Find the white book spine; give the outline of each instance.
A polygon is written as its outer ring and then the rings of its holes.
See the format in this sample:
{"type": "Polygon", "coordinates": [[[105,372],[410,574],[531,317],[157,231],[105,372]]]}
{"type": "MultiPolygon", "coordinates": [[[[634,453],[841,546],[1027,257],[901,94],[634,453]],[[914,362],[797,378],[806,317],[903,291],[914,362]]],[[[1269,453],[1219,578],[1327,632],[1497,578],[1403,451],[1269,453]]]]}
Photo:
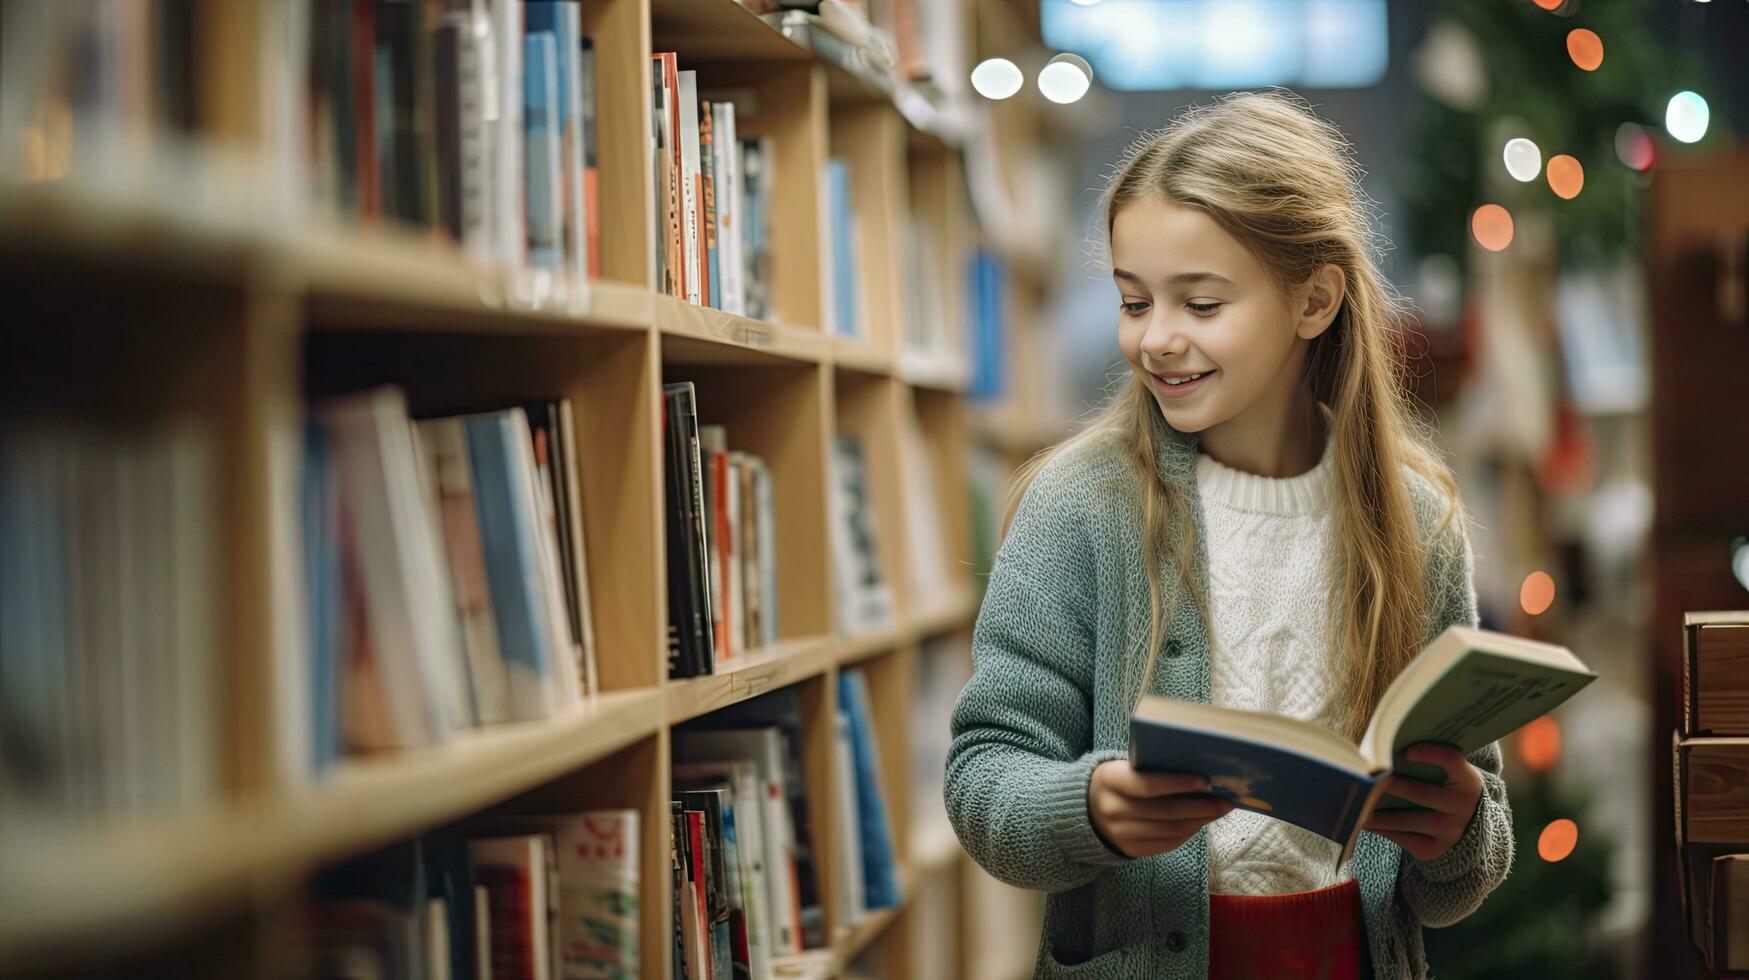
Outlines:
{"type": "Polygon", "coordinates": [[[680,108],[680,144],[682,161],[683,257],[686,273],[688,302],[701,305],[706,298],[704,292],[707,287],[702,281],[703,268],[699,260],[702,230],[699,218],[701,167],[698,119],[699,108],[695,70],[678,71],[680,108]]]}

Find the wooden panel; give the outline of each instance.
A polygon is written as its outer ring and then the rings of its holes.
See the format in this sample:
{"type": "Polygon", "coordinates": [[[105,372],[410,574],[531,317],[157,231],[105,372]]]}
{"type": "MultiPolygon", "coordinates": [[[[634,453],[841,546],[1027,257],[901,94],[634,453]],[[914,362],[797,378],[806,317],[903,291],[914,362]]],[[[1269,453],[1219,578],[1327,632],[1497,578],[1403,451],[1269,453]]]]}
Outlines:
{"type": "Polygon", "coordinates": [[[1683,740],[1679,750],[1681,761],[1682,812],[1686,825],[1685,841],[1690,843],[1749,844],[1749,738],[1699,738],[1683,740]]]}
{"type": "Polygon", "coordinates": [[[914,396],[918,420],[931,456],[943,533],[949,542],[946,551],[951,564],[950,579],[971,586],[972,538],[970,503],[967,488],[968,429],[963,396],[933,391],[916,390],[914,396]]]}
{"type": "Polygon", "coordinates": [[[581,4],[584,33],[595,40],[598,191],[602,277],[653,289],[654,188],[649,152],[651,136],[651,37],[649,0],[605,0],[581,4]]]}
{"type": "Polygon", "coordinates": [[[1745,612],[1738,623],[1691,624],[1687,628],[1690,668],[1683,677],[1695,712],[1692,733],[1729,736],[1749,735],[1749,612],[1745,612]]]}
{"type": "Polygon", "coordinates": [[[801,719],[800,731],[804,789],[807,795],[814,861],[829,941],[843,922],[844,910],[837,907],[835,856],[842,844],[836,835],[837,807],[835,785],[836,758],[835,753],[837,698],[836,670],[831,670],[798,684],[801,719]]]}
{"type": "Polygon", "coordinates": [[[812,59],[812,54],[788,39],[750,10],[733,0],[652,0],[653,40],[655,51],[675,51],[680,55],[683,69],[689,67],[686,62],[693,59],[758,59],[764,62],[805,62],[812,59]]]}

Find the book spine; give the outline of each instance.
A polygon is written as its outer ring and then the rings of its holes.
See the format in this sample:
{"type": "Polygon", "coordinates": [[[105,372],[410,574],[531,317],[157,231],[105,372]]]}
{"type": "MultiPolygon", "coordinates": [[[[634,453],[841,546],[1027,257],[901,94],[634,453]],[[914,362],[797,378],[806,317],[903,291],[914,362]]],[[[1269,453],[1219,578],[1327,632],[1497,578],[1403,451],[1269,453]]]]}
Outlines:
{"type": "Polygon", "coordinates": [[[695,676],[698,672],[692,657],[691,627],[692,617],[689,567],[690,533],[685,504],[688,495],[684,478],[684,442],[678,391],[665,391],[663,399],[665,540],[667,561],[668,629],[668,653],[669,677],[676,678],[695,676]]]}
{"type": "Polygon", "coordinates": [[[701,182],[698,108],[696,71],[686,70],[677,72],[678,90],[678,137],[680,154],[683,261],[686,273],[686,299],[696,305],[702,305],[707,298],[708,286],[704,281],[703,244],[702,236],[703,202],[701,182]]]}
{"type": "Polygon", "coordinates": [[[588,37],[581,37],[579,52],[579,71],[584,171],[583,202],[585,229],[585,251],[587,258],[586,275],[593,279],[601,275],[600,214],[598,169],[598,148],[594,41],[588,37]]]}
{"type": "Polygon", "coordinates": [[[558,272],[564,260],[559,149],[561,140],[557,109],[556,40],[549,31],[525,35],[523,46],[523,81],[524,193],[527,260],[532,267],[558,272]]]}
{"type": "Polygon", "coordinates": [[[699,113],[701,185],[702,236],[701,247],[705,282],[707,286],[706,305],[721,309],[722,303],[719,261],[719,232],[716,175],[716,149],[714,139],[714,105],[701,99],[699,113]]]}
{"type": "Polygon", "coordinates": [[[703,478],[695,393],[691,382],[686,382],[680,392],[681,423],[683,427],[683,448],[689,495],[689,521],[695,544],[690,550],[688,564],[695,569],[695,597],[694,636],[702,673],[712,673],[714,669],[712,653],[715,643],[712,629],[713,613],[710,602],[711,588],[711,568],[707,560],[710,537],[707,528],[707,512],[704,501],[703,478]]]}

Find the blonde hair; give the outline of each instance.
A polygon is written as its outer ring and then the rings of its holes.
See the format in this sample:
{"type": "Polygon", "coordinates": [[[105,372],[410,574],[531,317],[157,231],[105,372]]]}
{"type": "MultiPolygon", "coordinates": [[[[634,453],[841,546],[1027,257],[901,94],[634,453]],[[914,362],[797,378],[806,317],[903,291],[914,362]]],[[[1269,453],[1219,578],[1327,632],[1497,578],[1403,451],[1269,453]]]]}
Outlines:
{"type": "MultiPolygon", "coordinates": [[[[1328,330],[1311,342],[1306,367],[1315,401],[1327,407],[1325,427],[1333,464],[1334,566],[1331,580],[1335,731],[1358,741],[1383,691],[1425,642],[1427,602],[1423,570],[1427,555],[1403,473],[1406,466],[1440,490],[1447,506],[1435,537],[1461,512],[1455,483],[1413,411],[1404,384],[1399,320],[1404,306],[1374,264],[1370,202],[1359,187],[1359,171],[1340,132],[1292,94],[1267,91],[1235,93],[1187,110],[1165,128],[1142,135],[1123,153],[1103,192],[1106,237],[1120,209],[1147,195],[1202,210],[1255,255],[1284,292],[1329,263],[1342,269],[1346,292],[1341,308],[1328,330]]],[[[1153,417],[1159,411],[1149,390],[1131,372],[1079,433],[1028,462],[1015,477],[1007,510],[1010,519],[1031,479],[1056,456],[1091,441],[1115,437],[1143,486],[1144,559],[1150,588],[1150,630],[1140,694],[1145,693],[1169,620],[1159,572],[1163,543],[1177,531],[1176,570],[1206,624],[1209,610],[1196,580],[1197,541],[1189,504],[1195,483],[1164,481],[1157,476],[1153,417]]]]}

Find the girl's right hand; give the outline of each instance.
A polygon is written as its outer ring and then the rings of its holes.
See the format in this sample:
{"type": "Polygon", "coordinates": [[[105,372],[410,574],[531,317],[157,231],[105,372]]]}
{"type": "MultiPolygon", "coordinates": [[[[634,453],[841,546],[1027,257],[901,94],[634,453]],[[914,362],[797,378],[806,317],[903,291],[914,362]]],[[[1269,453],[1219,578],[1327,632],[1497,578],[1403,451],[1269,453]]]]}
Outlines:
{"type": "Polygon", "coordinates": [[[1088,809],[1094,828],[1109,845],[1132,859],[1170,852],[1185,843],[1198,829],[1236,808],[1232,802],[1206,794],[1210,784],[1205,776],[1189,773],[1138,773],[1126,759],[1107,760],[1096,767],[1089,782],[1088,809]]]}

